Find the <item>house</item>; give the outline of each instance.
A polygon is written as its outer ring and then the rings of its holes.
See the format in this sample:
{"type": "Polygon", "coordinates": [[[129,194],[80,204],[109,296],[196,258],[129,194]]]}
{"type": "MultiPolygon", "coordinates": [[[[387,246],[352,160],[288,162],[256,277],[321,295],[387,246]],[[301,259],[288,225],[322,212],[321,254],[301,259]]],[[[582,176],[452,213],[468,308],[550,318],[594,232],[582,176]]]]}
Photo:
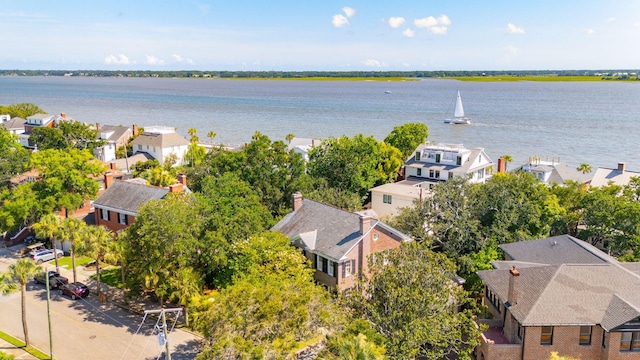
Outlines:
{"type": "Polygon", "coordinates": [[[24,124],[24,132],[18,134],[19,140],[21,144],[25,147],[30,148],[34,148],[35,144],[29,140],[30,135],[33,129],[40,127],[47,127],[52,128],[57,121],[65,120],[66,116],[63,112],[59,115],[39,114],[35,114],[31,116],[28,116],[24,124]]]}
{"type": "Polygon", "coordinates": [[[412,241],[408,236],[365,213],[364,214],[354,213],[308,199],[304,199],[299,192],[292,195],[293,211],[288,214],[273,227],[270,231],[280,231],[291,239],[292,244],[301,249],[306,258],[311,262],[315,270],[315,279],[320,283],[331,289],[343,291],[354,286],[357,278],[368,275],[368,258],[385,251],[400,246],[401,242],[412,241]]]}
{"type": "Polygon", "coordinates": [[[494,262],[495,269],[477,272],[485,285],[484,301],[494,319],[480,321],[490,325],[489,329],[483,333],[480,346],[476,350],[476,359],[516,359],[520,360],[547,359],[553,350],[561,355],[585,360],[594,359],[640,359],[640,263],[622,263],[584,241],[567,235],[501,245],[505,255],[505,261],[494,262]]]}
{"type": "Polygon", "coordinates": [[[414,201],[420,201],[427,196],[434,184],[456,177],[467,177],[471,183],[484,183],[492,174],[494,164],[482,148],[467,149],[462,144],[445,144],[432,142],[419,145],[411,158],[404,162],[404,180],[391,184],[385,184],[371,189],[371,208],[383,218],[397,215],[400,208],[413,206],[414,201]]]}
{"type": "Polygon", "coordinates": [[[537,157],[529,158],[529,162],[516,169],[516,171],[522,171],[530,173],[536,177],[539,181],[548,185],[554,183],[561,185],[568,181],[573,181],[582,184],[587,183],[591,180],[591,176],[580,171],[576,168],[552,159],[551,161],[544,161],[537,157]]]}
{"type": "Polygon", "coordinates": [[[312,138],[302,138],[294,137],[289,143],[287,148],[289,151],[292,150],[295,152],[300,154],[305,161],[309,162],[309,153],[313,148],[321,143],[321,140],[312,138]]]}
{"type": "Polygon", "coordinates": [[[144,152],[150,155],[162,165],[164,164],[165,160],[169,155],[174,154],[177,158],[176,165],[183,165],[184,156],[187,151],[189,143],[185,138],[175,132],[174,128],[162,126],[153,126],[151,127],[145,127],[144,132],[134,139],[131,143],[133,147],[133,154],[144,152]]]}
{"type": "Polygon", "coordinates": [[[590,186],[595,187],[601,187],[606,186],[610,184],[622,186],[629,184],[632,177],[640,177],[640,172],[626,170],[626,163],[620,162],[616,169],[610,168],[598,168],[595,173],[590,183],[590,186]]]}
{"type": "Polygon", "coordinates": [[[0,122],[0,127],[3,127],[12,134],[23,134],[25,131],[25,126],[26,120],[22,118],[18,117],[14,117],[14,118],[1,123],[0,122]]]}
{"type": "Polygon", "coordinates": [[[108,162],[116,160],[116,150],[120,147],[125,147],[129,139],[134,136],[133,130],[127,127],[106,125],[101,127],[100,123],[96,123],[96,128],[99,140],[103,140],[107,143],[100,147],[96,147],[94,150],[94,156],[102,162],[108,162]]]}
{"type": "Polygon", "coordinates": [[[93,202],[95,223],[97,225],[102,225],[116,233],[125,228],[133,222],[141,205],[151,200],[156,200],[163,199],[169,192],[179,192],[187,190],[186,185],[186,176],[182,175],[178,175],[178,183],[166,188],[146,185],[145,183],[141,183],[136,179],[124,181],[114,181],[112,172],[107,172],[104,176],[104,185],[105,189],[101,196],[93,202]]]}
{"type": "Polygon", "coordinates": [[[10,120],[11,120],[11,118],[10,114],[0,114],[0,124],[7,122],[10,120]]]}

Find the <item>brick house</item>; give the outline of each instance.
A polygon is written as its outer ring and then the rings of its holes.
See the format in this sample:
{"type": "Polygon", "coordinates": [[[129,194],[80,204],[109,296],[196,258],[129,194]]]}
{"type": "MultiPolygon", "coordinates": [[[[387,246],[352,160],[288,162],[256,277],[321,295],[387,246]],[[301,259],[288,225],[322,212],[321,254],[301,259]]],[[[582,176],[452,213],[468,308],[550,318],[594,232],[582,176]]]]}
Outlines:
{"type": "Polygon", "coordinates": [[[138,182],[139,179],[135,179],[124,181],[113,180],[113,175],[109,172],[105,174],[104,184],[105,190],[99,198],[94,201],[93,205],[94,209],[95,224],[104,226],[116,233],[132,224],[141,205],[151,200],[156,200],[163,199],[169,192],[180,192],[186,189],[186,178],[183,174],[178,177],[178,183],[167,188],[151,186],[138,182]]]}
{"type": "Polygon", "coordinates": [[[485,285],[484,301],[494,319],[480,321],[491,325],[483,334],[481,344],[476,350],[476,359],[524,360],[548,359],[553,350],[561,355],[586,360],[640,359],[640,263],[622,263],[585,242],[567,235],[501,245],[507,260],[494,262],[495,269],[477,272],[485,285]]]}
{"type": "Polygon", "coordinates": [[[338,208],[307,199],[303,199],[301,193],[295,193],[293,197],[293,211],[288,214],[273,227],[271,231],[280,231],[291,239],[293,245],[301,249],[316,270],[314,277],[320,283],[332,289],[345,290],[354,286],[357,278],[368,274],[368,258],[373,255],[399,246],[404,241],[412,241],[408,236],[367,214],[352,213],[338,208]]]}

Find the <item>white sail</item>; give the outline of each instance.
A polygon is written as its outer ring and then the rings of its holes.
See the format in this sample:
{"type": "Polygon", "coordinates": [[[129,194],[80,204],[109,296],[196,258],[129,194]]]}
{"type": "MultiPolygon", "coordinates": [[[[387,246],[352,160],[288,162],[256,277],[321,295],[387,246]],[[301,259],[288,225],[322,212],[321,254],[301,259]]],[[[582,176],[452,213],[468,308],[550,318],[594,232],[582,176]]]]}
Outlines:
{"type": "Polygon", "coordinates": [[[454,117],[459,118],[464,117],[464,111],[459,90],[458,90],[457,94],[457,98],[454,113],[454,117]]]}

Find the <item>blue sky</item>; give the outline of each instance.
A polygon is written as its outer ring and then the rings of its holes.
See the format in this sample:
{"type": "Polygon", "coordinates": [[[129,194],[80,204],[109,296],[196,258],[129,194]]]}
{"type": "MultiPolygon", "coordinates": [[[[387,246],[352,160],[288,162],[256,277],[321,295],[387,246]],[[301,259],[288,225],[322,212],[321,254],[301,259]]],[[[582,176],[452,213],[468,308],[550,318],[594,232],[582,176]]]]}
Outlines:
{"type": "Polygon", "coordinates": [[[457,0],[336,1],[330,0],[300,0],[152,1],[148,0],[74,1],[55,1],[3,0],[0,4],[0,69],[211,70],[271,70],[284,71],[319,70],[323,71],[390,70],[495,70],[636,69],[640,66],[640,0],[499,0],[485,1],[457,0]]]}

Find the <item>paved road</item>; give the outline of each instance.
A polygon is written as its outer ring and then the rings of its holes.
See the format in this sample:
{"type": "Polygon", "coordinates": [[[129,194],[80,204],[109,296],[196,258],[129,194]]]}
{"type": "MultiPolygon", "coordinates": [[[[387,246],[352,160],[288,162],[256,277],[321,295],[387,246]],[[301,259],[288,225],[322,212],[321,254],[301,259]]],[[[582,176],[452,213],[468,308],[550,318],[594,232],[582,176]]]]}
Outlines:
{"type": "MultiPolygon", "coordinates": [[[[54,358],[67,360],[82,359],[151,359],[164,358],[163,352],[164,348],[159,345],[154,329],[156,318],[147,318],[138,331],[143,316],[130,313],[111,303],[99,303],[94,293],[86,299],[74,300],[52,291],[50,300],[54,358]]],[[[49,335],[48,331],[46,289],[32,281],[27,286],[27,317],[30,340],[32,344],[46,353],[49,353],[49,335]]],[[[20,304],[20,292],[0,297],[0,330],[19,338],[23,339],[20,304]]],[[[183,360],[194,359],[200,348],[200,339],[191,333],[176,329],[169,336],[172,360],[183,360]]],[[[15,253],[3,249],[0,253],[0,271],[5,271],[9,264],[15,261],[15,253]]],[[[72,274],[63,272],[65,276],[72,274]]]]}

